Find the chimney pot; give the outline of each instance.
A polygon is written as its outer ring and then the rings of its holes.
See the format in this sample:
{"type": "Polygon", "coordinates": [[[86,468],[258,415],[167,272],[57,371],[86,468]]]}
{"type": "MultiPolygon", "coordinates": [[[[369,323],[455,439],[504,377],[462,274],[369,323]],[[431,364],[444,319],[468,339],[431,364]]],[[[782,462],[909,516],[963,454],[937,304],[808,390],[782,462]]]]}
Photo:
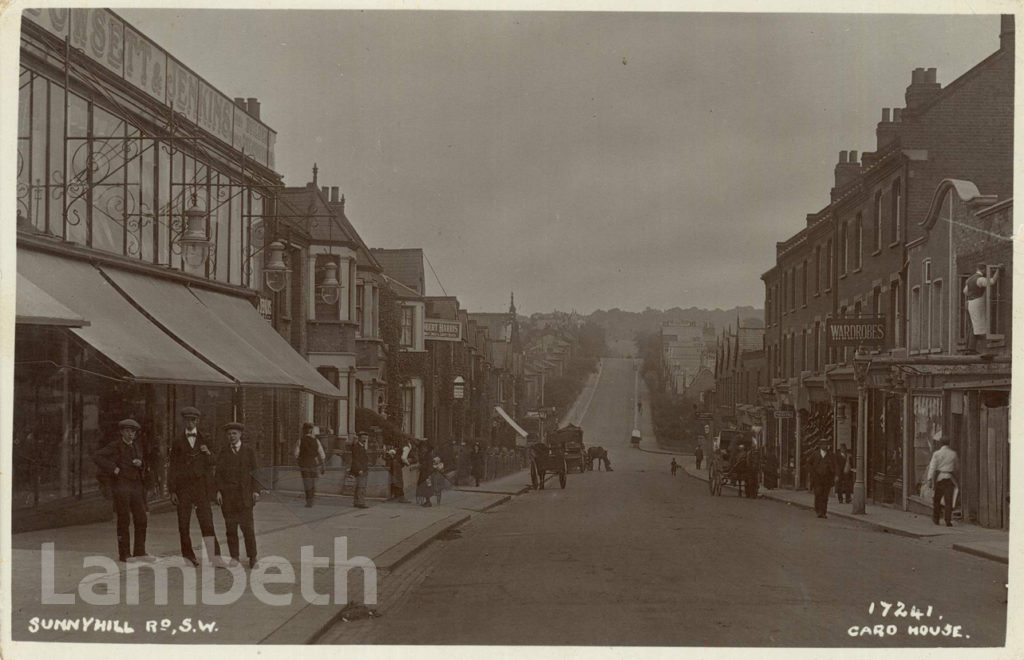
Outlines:
{"type": "Polygon", "coordinates": [[[926,82],[933,84],[937,82],[937,69],[933,67],[927,69],[927,73],[926,82]]]}
{"type": "Polygon", "coordinates": [[[902,108],[893,108],[893,122],[901,122],[902,116],[902,108]]]}
{"type": "Polygon", "coordinates": [[[324,196],[325,197],[329,199],[329,187],[327,186],[321,186],[321,191],[324,196]]]}
{"type": "Polygon", "coordinates": [[[235,106],[243,110],[243,111],[247,111],[247,107],[245,98],[240,97],[235,97],[234,102],[235,106]]]}
{"type": "Polygon", "coordinates": [[[339,202],[339,186],[332,186],[331,191],[330,198],[331,202],[339,202]]]}
{"type": "Polygon", "coordinates": [[[886,123],[890,122],[890,108],[883,108],[882,111],[882,122],[886,123]]]}
{"type": "Polygon", "coordinates": [[[857,151],[852,149],[849,153],[849,161],[847,161],[851,164],[857,164],[858,162],[857,155],[857,151]]]}
{"type": "Polygon", "coordinates": [[[843,164],[847,162],[847,151],[844,150],[839,152],[839,164],[843,164]]]}

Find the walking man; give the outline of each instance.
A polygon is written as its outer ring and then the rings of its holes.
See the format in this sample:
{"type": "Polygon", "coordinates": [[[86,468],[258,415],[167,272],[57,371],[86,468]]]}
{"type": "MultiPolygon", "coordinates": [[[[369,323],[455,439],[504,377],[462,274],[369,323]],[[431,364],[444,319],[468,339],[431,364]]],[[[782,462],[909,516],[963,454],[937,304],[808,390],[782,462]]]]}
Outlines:
{"type": "Polygon", "coordinates": [[[842,444],[836,457],[836,482],[835,480],[837,498],[840,503],[844,503],[844,496],[846,504],[851,502],[852,488],[854,479],[852,457],[848,450],[846,445],[842,444]]]}
{"type": "Polygon", "coordinates": [[[834,459],[829,450],[830,440],[822,439],[819,443],[818,449],[811,455],[809,472],[811,484],[814,494],[814,506],[818,518],[827,518],[827,509],[829,492],[835,479],[834,459]]]}
{"type": "Polygon", "coordinates": [[[679,465],[674,457],[673,457],[670,464],[671,472],[672,476],[676,476],[679,466],[679,465]]]}
{"type": "Polygon", "coordinates": [[[215,565],[219,564],[220,547],[214,531],[211,504],[214,489],[213,478],[216,461],[209,445],[197,426],[200,415],[199,410],[193,407],[184,407],[181,412],[185,427],[183,432],[173,438],[170,445],[168,483],[172,504],[176,505],[181,555],[195,566],[200,565],[192,547],[190,532],[192,513],[194,509],[208,555],[212,544],[212,560],[215,565]]]}
{"type": "Polygon", "coordinates": [[[949,447],[949,440],[944,437],[939,440],[940,446],[932,455],[929,465],[926,480],[934,488],[932,520],[937,526],[943,513],[947,528],[953,526],[951,521],[954,502],[954,494],[957,484],[955,474],[958,470],[958,457],[956,451],[949,447]],[[943,499],[945,503],[945,508],[943,508],[943,499]]]}
{"type": "Polygon", "coordinates": [[[217,458],[216,481],[217,490],[216,501],[221,508],[226,528],[227,541],[232,565],[237,565],[240,555],[238,528],[242,531],[249,567],[255,568],[257,560],[257,549],[255,537],[253,511],[255,502],[259,499],[260,486],[255,477],[259,466],[255,450],[249,443],[242,443],[244,425],[238,422],[231,422],[224,426],[227,436],[227,444],[221,450],[217,458]]]}
{"type": "Polygon", "coordinates": [[[703,459],[703,449],[702,444],[699,439],[694,450],[694,454],[696,467],[697,470],[700,470],[703,459]]]}
{"type": "Polygon", "coordinates": [[[354,498],[353,503],[356,508],[368,508],[365,502],[365,493],[367,484],[369,463],[368,456],[364,443],[366,435],[355,438],[352,444],[352,459],[350,472],[355,478],[354,498]]]}
{"type": "Polygon", "coordinates": [[[149,466],[140,445],[134,441],[141,427],[135,420],[128,418],[118,423],[120,438],[111,442],[95,453],[93,459],[110,484],[116,518],[116,524],[119,561],[154,561],[145,550],[148,521],[146,491],[148,486],[149,466]],[[129,533],[130,523],[134,528],[134,552],[129,533]]]}
{"type": "Polygon", "coordinates": [[[308,422],[302,424],[302,435],[295,451],[295,456],[299,465],[302,478],[306,501],[305,506],[312,508],[315,494],[316,479],[325,472],[325,454],[319,441],[313,434],[314,425],[308,422]]]}

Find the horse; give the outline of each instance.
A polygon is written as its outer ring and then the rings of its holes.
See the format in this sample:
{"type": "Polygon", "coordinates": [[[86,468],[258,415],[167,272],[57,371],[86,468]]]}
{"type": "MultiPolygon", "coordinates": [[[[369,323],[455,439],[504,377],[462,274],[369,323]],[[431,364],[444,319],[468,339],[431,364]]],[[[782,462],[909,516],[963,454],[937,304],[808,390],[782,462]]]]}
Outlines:
{"type": "MultiPolygon", "coordinates": [[[[603,462],[606,471],[612,471],[607,451],[603,447],[597,446],[592,446],[587,449],[587,458],[588,456],[587,469],[593,472],[594,462],[596,460],[603,462]]],[[[601,464],[599,462],[598,466],[599,472],[600,470],[601,464]]]]}

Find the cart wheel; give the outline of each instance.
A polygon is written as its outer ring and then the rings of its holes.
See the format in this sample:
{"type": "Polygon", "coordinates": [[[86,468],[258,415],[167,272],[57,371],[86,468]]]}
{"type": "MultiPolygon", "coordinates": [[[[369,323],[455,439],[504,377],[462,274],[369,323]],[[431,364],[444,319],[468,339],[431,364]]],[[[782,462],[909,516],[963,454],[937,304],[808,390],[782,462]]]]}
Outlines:
{"type": "Polygon", "coordinates": [[[559,475],[559,482],[562,489],[565,489],[567,481],[567,475],[565,471],[561,471],[559,475]]]}
{"type": "Polygon", "coordinates": [[[538,489],[538,474],[537,469],[535,463],[531,462],[530,471],[531,483],[534,490],[538,489]]]}

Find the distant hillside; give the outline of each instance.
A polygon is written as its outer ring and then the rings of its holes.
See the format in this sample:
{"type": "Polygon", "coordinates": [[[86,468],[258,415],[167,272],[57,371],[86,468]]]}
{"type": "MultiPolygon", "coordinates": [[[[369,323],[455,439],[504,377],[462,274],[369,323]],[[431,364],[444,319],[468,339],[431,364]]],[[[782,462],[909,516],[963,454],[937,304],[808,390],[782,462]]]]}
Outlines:
{"type": "Polygon", "coordinates": [[[631,341],[637,331],[654,332],[665,323],[692,322],[702,325],[707,322],[713,325],[717,331],[736,326],[738,320],[745,327],[763,327],[763,310],[747,306],[723,310],[719,309],[709,310],[693,307],[686,309],[674,307],[665,311],[649,308],[641,312],[628,312],[616,308],[609,310],[598,310],[582,319],[586,321],[592,321],[604,328],[608,342],[631,341]]]}

